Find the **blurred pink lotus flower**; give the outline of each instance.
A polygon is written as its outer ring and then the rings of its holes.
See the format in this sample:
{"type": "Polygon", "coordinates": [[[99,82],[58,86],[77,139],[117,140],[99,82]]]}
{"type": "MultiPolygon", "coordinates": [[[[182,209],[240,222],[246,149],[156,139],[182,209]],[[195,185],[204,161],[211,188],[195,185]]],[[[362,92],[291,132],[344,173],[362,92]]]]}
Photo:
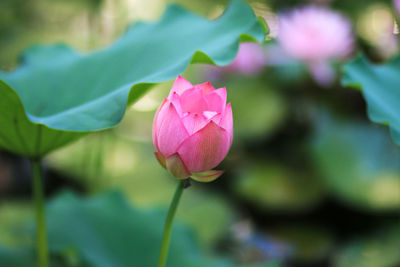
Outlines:
{"type": "Polygon", "coordinates": [[[155,155],[162,166],[170,171],[173,176],[180,179],[191,177],[196,180],[204,182],[211,181],[219,177],[224,172],[211,169],[218,165],[226,156],[232,143],[233,135],[233,122],[231,104],[226,104],[227,100],[227,95],[226,88],[214,89],[210,82],[194,85],[179,75],[173,85],[168,98],[165,98],[156,113],[153,124],[153,142],[156,149],[155,155]]]}
{"type": "Polygon", "coordinates": [[[217,80],[226,74],[232,73],[236,73],[247,76],[255,75],[261,72],[264,68],[266,64],[266,60],[265,53],[264,49],[261,44],[248,42],[249,43],[241,43],[239,47],[238,53],[233,62],[225,67],[219,67],[211,66],[207,72],[207,76],[213,80],[217,80]]]}
{"type": "Polygon", "coordinates": [[[354,39],[350,22],[340,14],[326,8],[314,6],[307,6],[293,11],[280,17],[280,27],[278,37],[278,41],[286,53],[293,58],[304,62],[309,65],[311,72],[316,80],[323,84],[329,84],[334,78],[334,74],[333,70],[328,70],[330,61],[345,59],[353,51],[354,39]]]}
{"type": "Polygon", "coordinates": [[[400,0],[394,0],[394,5],[398,14],[400,15],[400,0]]]}
{"type": "Polygon", "coordinates": [[[263,47],[258,43],[240,43],[238,54],[232,63],[226,67],[224,67],[225,70],[233,72],[237,72],[245,75],[249,75],[256,74],[262,71],[266,63],[265,57],[265,53],[263,47]]]}

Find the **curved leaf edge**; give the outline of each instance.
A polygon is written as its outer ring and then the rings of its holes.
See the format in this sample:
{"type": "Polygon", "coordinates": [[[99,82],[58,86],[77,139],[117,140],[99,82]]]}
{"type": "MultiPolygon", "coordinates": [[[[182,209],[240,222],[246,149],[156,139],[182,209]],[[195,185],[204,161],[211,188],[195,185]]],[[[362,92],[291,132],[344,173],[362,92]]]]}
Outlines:
{"type": "Polygon", "coordinates": [[[41,157],[53,150],[53,146],[60,147],[59,143],[65,143],[65,137],[70,142],[76,141],[86,133],[73,133],[66,131],[54,130],[43,124],[39,123],[35,123],[30,120],[27,112],[26,112],[21,100],[16,92],[6,83],[0,79],[0,91],[5,88],[2,95],[3,97],[0,101],[1,106],[5,104],[6,109],[9,113],[5,115],[6,118],[2,127],[10,127],[14,129],[14,134],[15,138],[11,140],[8,136],[0,134],[0,141],[1,147],[13,153],[23,155],[32,159],[41,157]],[[28,141],[22,131],[27,131],[26,127],[30,127],[31,137],[35,140],[34,144],[28,141]],[[54,133],[54,132],[58,133],[56,136],[52,135],[46,144],[42,141],[47,137],[49,137],[49,133],[54,133]],[[11,107],[14,107],[19,111],[14,113],[11,107]],[[14,126],[7,125],[7,123],[12,124],[14,126]],[[1,103],[2,101],[6,101],[6,103],[1,103]]]}
{"type": "MultiPolygon", "coordinates": [[[[18,99],[18,104],[25,115],[25,119],[31,124],[41,127],[44,127],[50,130],[67,133],[78,133],[82,134],[110,129],[118,125],[122,120],[125,114],[126,109],[137,101],[153,87],[159,83],[164,82],[169,80],[160,81],[137,83],[131,86],[129,90],[124,109],[124,112],[120,114],[118,121],[107,126],[93,129],[77,130],[64,129],[61,127],[55,127],[46,123],[41,122],[41,119],[30,114],[26,110],[21,99],[16,91],[1,78],[0,81],[2,83],[14,93],[18,99]]],[[[258,17],[254,24],[248,29],[261,29],[264,34],[262,38],[257,38],[248,33],[243,33],[239,35],[239,40],[229,45],[233,45],[235,48],[235,54],[229,61],[223,62],[217,62],[201,51],[196,51],[191,57],[189,61],[179,66],[178,74],[174,75],[170,75],[170,80],[174,79],[177,75],[182,74],[187,67],[192,63],[203,63],[220,66],[224,66],[229,64],[233,61],[239,50],[239,43],[244,42],[265,42],[265,35],[269,33],[269,29],[266,23],[262,18],[258,17]]],[[[40,49],[44,45],[34,44],[21,53],[20,59],[21,63],[25,63],[25,55],[29,53],[31,50],[40,49]]],[[[62,46],[79,56],[82,54],[64,43],[56,43],[52,45],[45,45],[46,47],[53,46],[62,46]]],[[[217,20],[223,17],[228,12],[235,2],[241,2],[238,0],[232,0],[230,4],[223,13],[217,20]]],[[[141,22],[141,21],[134,24],[130,27],[128,27],[127,32],[136,26],[147,25],[153,24],[150,22],[141,22]]],[[[178,4],[172,4],[167,7],[167,9],[176,8],[185,9],[178,4]]],[[[163,20],[165,16],[163,16],[158,22],[163,20]]],[[[193,15],[198,16],[196,13],[190,13],[193,15]]],[[[122,88],[116,89],[121,91],[122,88]]],[[[22,68],[25,65],[21,65],[22,68]]]]}
{"type": "Polygon", "coordinates": [[[341,84],[343,87],[347,87],[355,89],[360,91],[364,98],[367,103],[367,114],[369,119],[374,123],[380,124],[389,127],[389,131],[393,141],[398,145],[400,145],[400,128],[398,129],[388,121],[374,116],[372,108],[369,102],[367,97],[364,95],[362,86],[361,82],[355,82],[351,81],[351,80],[348,68],[353,65],[358,64],[364,64],[370,67],[378,67],[393,63],[400,60],[400,54],[394,57],[384,63],[380,64],[375,64],[368,60],[367,56],[363,53],[359,53],[356,57],[345,65],[342,70],[342,75],[341,84]]]}

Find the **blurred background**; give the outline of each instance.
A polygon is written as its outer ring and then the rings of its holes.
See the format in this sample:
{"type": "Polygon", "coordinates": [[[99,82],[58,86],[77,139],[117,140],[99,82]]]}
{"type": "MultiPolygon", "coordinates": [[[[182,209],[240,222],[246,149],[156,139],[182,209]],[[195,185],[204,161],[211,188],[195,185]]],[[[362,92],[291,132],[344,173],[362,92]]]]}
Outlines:
{"type": "MultiPolygon", "coordinates": [[[[353,1],[341,0],[298,1],[258,0],[249,2],[256,14],[266,20],[271,30],[264,45],[241,49],[238,58],[232,66],[220,68],[206,65],[191,65],[183,75],[194,84],[210,80],[216,88],[226,86],[234,115],[234,142],[230,152],[219,168],[227,171],[222,177],[210,184],[195,183],[184,195],[177,215],[179,220],[193,229],[202,250],[234,259],[237,263],[257,263],[280,262],[284,266],[400,266],[400,148],[394,145],[386,127],[371,123],[367,118],[365,102],[360,92],[340,86],[340,68],[344,60],[332,62],[330,66],[332,75],[328,84],[320,81],[304,62],[286,56],[275,37],[279,35],[279,14],[306,5],[312,4],[335,10],[348,18],[352,25],[355,48],[347,60],[362,51],[374,62],[384,62],[399,53],[399,30],[396,21],[396,12],[392,1],[374,0],[353,1]]],[[[158,85],[128,110],[123,122],[114,129],[92,134],[51,154],[45,159],[46,195],[50,199],[66,188],[86,196],[109,190],[121,190],[132,204],[140,209],[167,208],[177,182],[155,161],[151,135],[152,120],[156,109],[171,87],[172,81],[158,85]]],[[[229,1],[211,0],[191,1],[141,0],[0,0],[0,70],[11,70],[18,65],[18,56],[27,46],[37,43],[64,42],[83,52],[95,50],[108,45],[118,38],[131,23],[143,20],[153,21],[159,18],[168,4],[172,2],[179,3],[194,12],[213,19],[221,15],[229,1]]],[[[12,248],[31,241],[26,239],[27,223],[32,216],[31,203],[30,164],[26,159],[0,151],[0,245],[12,248]]]]}

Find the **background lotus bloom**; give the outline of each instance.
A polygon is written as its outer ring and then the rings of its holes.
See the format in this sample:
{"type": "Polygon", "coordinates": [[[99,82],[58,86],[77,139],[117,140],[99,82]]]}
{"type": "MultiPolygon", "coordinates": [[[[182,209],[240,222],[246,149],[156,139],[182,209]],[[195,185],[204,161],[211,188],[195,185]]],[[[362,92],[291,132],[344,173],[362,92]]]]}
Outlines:
{"type": "Polygon", "coordinates": [[[398,13],[399,15],[400,13],[400,0],[394,0],[394,5],[398,13]]]}
{"type": "Polygon", "coordinates": [[[289,55],[297,59],[311,62],[335,59],[342,59],[349,55],[353,48],[353,38],[351,26],[348,20],[338,13],[325,8],[313,6],[310,6],[295,10],[289,14],[283,15],[280,19],[280,28],[278,36],[279,42],[289,55]]]}
{"type": "Polygon", "coordinates": [[[233,62],[227,66],[223,67],[209,66],[206,75],[210,79],[215,80],[219,79],[226,74],[233,73],[237,73],[248,76],[255,75],[261,72],[264,68],[266,64],[266,55],[263,46],[258,43],[247,42],[249,43],[241,43],[239,47],[238,53],[233,62]]]}
{"type": "Polygon", "coordinates": [[[258,43],[240,43],[238,54],[232,63],[226,67],[223,68],[228,71],[238,72],[247,75],[256,74],[260,72],[264,69],[266,63],[265,52],[263,47],[258,43]]]}
{"type": "Polygon", "coordinates": [[[197,85],[193,85],[188,81],[179,75],[174,83],[169,95],[163,102],[156,113],[153,124],[153,142],[157,152],[155,152],[157,158],[162,166],[168,169],[175,177],[183,179],[191,176],[194,179],[200,181],[210,181],[215,179],[221,175],[223,171],[215,171],[211,169],[217,166],[225,157],[232,143],[233,133],[233,124],[231,104],[226,104],[227,98],[226,88],[215,89],[209,82],[197,85]]]}
{"type": "Polygon", "coordinates": [[[310,69],[316,80],[322,83],[329,83],[335,73],[329,69],[329,60],[340,60],[345,58],[353,51],[353,36],[350,22],[340,14],[326,8],[313,6],[308,6],[293,11],[280,17],[280,27],[278,37],[279,42],[287,54],[294,58],[302,61],[309,65],[310,69]]]}

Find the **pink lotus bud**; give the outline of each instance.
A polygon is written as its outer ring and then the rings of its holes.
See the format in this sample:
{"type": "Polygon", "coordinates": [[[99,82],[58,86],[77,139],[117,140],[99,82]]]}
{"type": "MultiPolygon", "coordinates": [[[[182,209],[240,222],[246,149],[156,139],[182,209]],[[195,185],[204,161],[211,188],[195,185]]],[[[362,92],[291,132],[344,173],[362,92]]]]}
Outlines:
{"type": "Polygon", "coordinates": [[[169,95],[160,106],[156,113],[153,124],[153,142],[156,149],[155,155],[162,166],[167,169],[176,177],[182,179],[190,177],[199,181],[211,181],[219,177],[223,172],[213,170],[226,156],[232,143],[233,135],[233,124],[231,103],[226,104],[227,98],[226,88],[215,89],[209,82],[197,85],[193,85],[188,81],[179,75],[174,83],[169,95]]]}
{"type": "Polygon", "coordinates": [[[330,60],[338,60],[343,59],[349,55],[353,49],[353,36],[350,22],[340,14],[326,8],[313,6],[308,6],[293,11],[280,17],[280,27],[278,35],[278,40],[286,53],[296,59],[304,61],[308,63],[318,63],[330,60]]]}

